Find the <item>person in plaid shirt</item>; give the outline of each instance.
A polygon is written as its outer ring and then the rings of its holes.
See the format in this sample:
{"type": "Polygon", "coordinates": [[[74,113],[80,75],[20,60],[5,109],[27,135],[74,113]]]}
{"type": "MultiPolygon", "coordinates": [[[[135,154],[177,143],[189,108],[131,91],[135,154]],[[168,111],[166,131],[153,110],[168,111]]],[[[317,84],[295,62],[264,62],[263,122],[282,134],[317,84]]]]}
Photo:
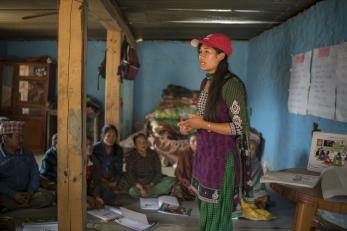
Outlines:
{"type": "Polygon", "coordinates": [[[53,195],[48,192],[38,192],[39,186],[39,173],[37,164],[33,156],[32,152],[23,146],[23,139],[22,130],[25,122],[17,121],[3,121],[0,125],[0,136],[1,140],[0,149],[0,205],[1,211],[11,210],[19,208],[28,207],[39,208],[49,206],[53,200],[53,195]]]}

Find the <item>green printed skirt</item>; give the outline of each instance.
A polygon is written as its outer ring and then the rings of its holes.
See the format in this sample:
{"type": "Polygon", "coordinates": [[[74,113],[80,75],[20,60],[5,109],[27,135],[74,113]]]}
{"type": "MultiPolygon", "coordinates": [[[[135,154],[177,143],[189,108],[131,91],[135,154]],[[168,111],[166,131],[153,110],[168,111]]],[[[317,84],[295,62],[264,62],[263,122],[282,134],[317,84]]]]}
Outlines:
{"type": "Polygon", "coordinates": [[[199,200],[198,199],[198,204],[200,215],[200,231],[232,231],[233,227],[232,220],[233,201],[234,179],[234,169],[233,156],[231,153],[228,157],[225,171],[224,180],[221,192],[220,199],[219,203],[209,203],[199,200]]]}

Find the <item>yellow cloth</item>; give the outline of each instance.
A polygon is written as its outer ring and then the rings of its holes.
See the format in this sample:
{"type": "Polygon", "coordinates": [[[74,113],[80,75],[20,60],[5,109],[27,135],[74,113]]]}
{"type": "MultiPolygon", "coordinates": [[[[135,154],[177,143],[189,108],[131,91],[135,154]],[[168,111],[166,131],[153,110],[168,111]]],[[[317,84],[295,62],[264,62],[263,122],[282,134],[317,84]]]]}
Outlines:
{"type": "Polygon", "coordinates": [[[242,217],[246,218],[250,220],[260,221],[261,220],[270,220],[275,218],[271,213],[264,209],[259,208],[255,205],[257,204],[252,204],[245,202],[242,198],[241,200],[241,205],[242,213],[242,217]]]}

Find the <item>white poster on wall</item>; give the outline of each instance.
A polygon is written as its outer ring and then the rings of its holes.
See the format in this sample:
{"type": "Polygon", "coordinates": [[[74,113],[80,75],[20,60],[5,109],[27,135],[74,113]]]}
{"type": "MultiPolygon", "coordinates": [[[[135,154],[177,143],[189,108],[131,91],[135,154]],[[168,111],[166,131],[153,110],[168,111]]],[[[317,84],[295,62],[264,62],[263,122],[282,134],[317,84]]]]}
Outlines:
{"type": "Polygon", "coordinates": [[[336,80],[335,73],[337,54],[337,46],[329,46],[325,47],[314,49],[313,53],[311,75],[311,81],[309,93],[308,104],[308,113],[312,115],[321,117],[329,119],[335,119],[335,111],[336,89],[336,80]]]}
{"type": "Polygon", "coordinates": [[[337,53],[336,76],[337,89],[336,90],[336,120],[339,121],[343,122],[347,122],[347,105],[346,101],[347,97],[347,42],[346,42],[339,45],[338,44],[337,53]]]}
{"type": "Polygon", "coordinates": [[[288,99],[288,111],[291,113],[306,115],[307,113],[307,102],[310,83],[310,67],[312,54],[312,50],[308,52],[299,54],[292,56],[292,66],[290,72],[289,94],[288,99]]]}

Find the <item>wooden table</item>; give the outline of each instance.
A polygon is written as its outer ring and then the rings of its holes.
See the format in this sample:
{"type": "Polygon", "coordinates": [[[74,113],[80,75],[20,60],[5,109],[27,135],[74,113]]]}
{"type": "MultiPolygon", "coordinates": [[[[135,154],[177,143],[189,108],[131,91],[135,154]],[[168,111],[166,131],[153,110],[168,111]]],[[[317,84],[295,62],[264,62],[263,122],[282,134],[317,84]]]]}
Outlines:
{"type": "MultiPolygon", "coordinates": [[[[342,214],[347,214],[347,203],[336,202],[332,201],[324,200],[322,196],[320,181],[315,188],[309,188],[299,187],[281,184],[275,183],[270,184],[272,189],[276,192],[290,200],[296,203],[296,207],[295,222],[293,225],[293,231],[309,231],[313,225],[313,222],[317,209],[320,209],[342,214]]],[[[285,171],[307,174],[316,175],[320,173],[318,173],[309,171],[305,169],[289,169],[285,171]]]]}

